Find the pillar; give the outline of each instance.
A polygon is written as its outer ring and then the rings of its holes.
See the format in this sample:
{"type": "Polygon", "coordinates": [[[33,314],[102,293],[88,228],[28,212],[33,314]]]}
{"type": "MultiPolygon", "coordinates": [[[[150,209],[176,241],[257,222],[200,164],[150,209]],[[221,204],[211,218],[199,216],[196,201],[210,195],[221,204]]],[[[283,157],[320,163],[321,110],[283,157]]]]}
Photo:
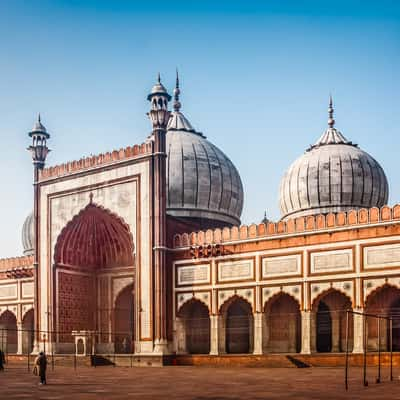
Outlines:
{"type": "Polygon", "coordinates": [[[19,354],[19,355],[23,354],[23,337],[22,322],[18,322],[17,325],[17,354],[19,354]]]}
{"type": "Polygon", "coordinates": [[[262,354],[263,352],[263,343],[262,339],[263,331],[263,314],[260,312],[256,312],[253,317],[254,323],[254,338],[253,345],[254,351],[253,349],[253,354],[262,354]]]}
{"type": "Polygon", "coordinates": [[[340,319],[338,313],[339,312],[333,312],[332,314],[331,312],[332,318],[332,347],[331,352],[339,352],[340,350],[340,319]]]}
{"type": "Polygon", "coordinates": [[[218,315],[218,324],[217,322],[218,330],[218,354],[225,354],[226,352],[226,314],[224,315],[218,315]]]}
{"type": "Polygon", "coordinates": [[[301,317],[302,321],[301,326],[301,354],[310,354],[315,351],[316,344],[315,335],[315,313],[311,311],[301,311],[301,317]]]}
{"type": "Polygon", "coordinates": [[[219,353],[219,315],[211,315],[210,318],[210,355],[218,355],[219,353]]]}
{"type": "MultiPolygon", "coordinates": [[[[364,349],[364,316],[359,314],[353,314],[353,353],[363,353],[364,349]]],[[[365,311],[361,308],[358,308],[354,310],[361,313],[365,311]]]]}

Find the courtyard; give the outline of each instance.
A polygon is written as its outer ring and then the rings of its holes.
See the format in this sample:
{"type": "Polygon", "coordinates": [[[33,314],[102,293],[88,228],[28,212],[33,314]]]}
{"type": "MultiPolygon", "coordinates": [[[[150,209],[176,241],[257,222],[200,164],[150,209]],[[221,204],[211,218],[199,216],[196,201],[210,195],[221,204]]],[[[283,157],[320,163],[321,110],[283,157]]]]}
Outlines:
{"type": "Polygon", "coordinates": [[[362,369],[353,367],[350,371],[348,393],[344,389],[342,368],[247,368],[171,367],[128,368],[107,366],[95,368],[87,367],[79,367],[75,370],[67,366],[55,366],[53,371],[50,366],[48,373],[48,385],[39,387],[37,377],[27,371],[27,367],[21,364],[8,364],[4,373],[0,373],[1,399],[83,399],[87,400],[92,399],[186,399],[199,400],[214,399],[219,400],[252,399],[375,399],[381,398],[398,400],[400,384],[398,367],[394,371],[394,380],[390,383],[388,369],[382,369],[382,384],[375,384],[376,368],[370,367],[368,371],[369,387],[362,386],[362,369]]]}

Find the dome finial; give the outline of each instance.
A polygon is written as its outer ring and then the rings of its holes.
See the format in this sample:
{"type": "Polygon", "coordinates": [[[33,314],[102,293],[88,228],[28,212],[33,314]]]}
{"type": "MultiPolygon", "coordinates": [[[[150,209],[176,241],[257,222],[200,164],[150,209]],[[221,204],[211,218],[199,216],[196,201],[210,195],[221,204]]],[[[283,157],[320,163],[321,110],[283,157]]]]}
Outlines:
{"type": "Polygon", "coordinates": [[[158,72],[157,79],[158,83],[161,84],[161,81],[160,72],[158,72]]]}
{"type": "Polygon", "coordinates": [[[176,85],[173,93],[174,95],[174,103],[173,108],[174,106],[174,111],[179,111],[181,107],[181,103],[179,101],[180,90],[179,85],[179,78],[178,69],[176,69],[176,85]]]}
{"type": "Polygon", "coordinates": [[[41,123],[41,115],[39,111],[38,116],[38,122],[41,123]]]}
{"type": "Polygon", "coordinates": [[[335,121],[333,117],[334,110],[333,107],[333,103],[332,96],[330,93],[329,99],[329,103],[328,114],[329,112],[328,124],[329,128],[333,128],[335,123],[335,121]]]}

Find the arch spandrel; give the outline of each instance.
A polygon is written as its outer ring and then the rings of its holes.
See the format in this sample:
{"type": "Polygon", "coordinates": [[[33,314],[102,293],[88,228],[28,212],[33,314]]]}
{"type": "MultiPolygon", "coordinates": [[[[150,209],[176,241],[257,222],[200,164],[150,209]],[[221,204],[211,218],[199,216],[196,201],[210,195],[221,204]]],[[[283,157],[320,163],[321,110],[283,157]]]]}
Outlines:
{"type": "Polygon", "coordinates": [[[327,283],[316,283],[311,285],[311,297],[310,301],[311,307],[314,310],[318,308],[318,305],[321,300],[331,293],[337,293],[343,296],[350,302],[352,308],[355,308],[355,303],[353,287],[353,281],[347,281],[345,282],[335,282],[331,284],[327,283]],[[317,288],[319,290],[314,290],[317,288]]]}
{"type": "Polygon", "coordinates": [[[287,286],[282,286],[264,287],[262,290],[262,309],[265,309],[265,307],[270,301],[274,301],[274,299],[278,298],[280,294],[286,294],[293,298],[299,305],[301,310],[303,304],[302,303],[302,289],[301,285],[285,285],[287,286]]]}
{"type": "MultiPolygon", "coordinates": [[[[224,314],[227,310],[231,304],[238,300],[245,302],[249,306],[253,313],[255,311],[254,302],[254,297],[248,295],[248,293],[243,293],[243,290],[239,290],[235,291],[232,290],[228,292],[232,292],[230,296],[225,298],[225,297],[221,298],[219,295],[219,314],[224,314]]],[[[254,291],[251,289],[246,289],[244,290],[249,290],[254,291]]],[[[222,291],[222,293],[227,292],[229,291],[222,291]]]]}
{"type": "Polygon", "coordinates": [[[6,313],[8,312],[12,314],[15,318],[17,321],[18,319],[17,314],[18,316],[17,306],[11,306],[13,307],[6,306],[2,306],[4,307],[0,307],[0,318],[6,313]]]}
{"type": "Polygon", "coordinates": [[[25,317],[30,311],[34,311],[34,309],[33,305],[26,305],[28,306],[23,306],[22,311],[21,321],[23,321],[25,317]]]}
{"type": "Polygon", "coordinates": [[[190,293],[180,293],[177,295],[176,314],[177,315],[179,314],[186,305],[193,301],[197,301],[203,304],[207,307],[208,311],[211,316],[211,296],[209,292],[192,292],[190,293]]]}
{"type": "Polygon", "coordinates": [[[364,306],[367,307],[373,298],[386,289],[394,289],[400,291],[400,278],[390,278],[386,279],[383,278],[379,279],[372,279],[364,281],[364,306]]]}

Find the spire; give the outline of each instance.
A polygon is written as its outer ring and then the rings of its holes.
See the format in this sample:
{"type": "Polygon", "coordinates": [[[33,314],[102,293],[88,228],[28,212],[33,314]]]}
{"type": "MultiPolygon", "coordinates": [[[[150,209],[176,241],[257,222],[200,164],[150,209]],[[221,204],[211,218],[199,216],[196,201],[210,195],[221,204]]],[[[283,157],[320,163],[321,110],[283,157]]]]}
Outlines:
{"type": "Polygon", "coordinates": [[[174,101],[173,108],[174,106],[174,111],[179,112],[180,108],[181,108],[181,104],[179,101],[180,90],[179,85],[179,80],[178,69],[176,69],[176,84],[175,88],[173,92],[174,96],[174,101]]]}
{"type": "Polygon", "coordinates": [[[161,84],[161,80],[160,73],[159,71],[157,77],[158,84],[161,84]]]}
{"type": "Polygon", "coordinates": [[[310,146],[307,150],[308,151],[323,145],[338,144],[342,144],[351,145],[357,147],[357,145],[346,139],[342,133],[334,127],[335,123],[333,116],[334,111],[333,104],[332,96],[330,94],[329,98],[328,117],[328,127],[321,136],[315,144],[310,146]]]}
{"type": "Polygon", "coordinates": [[[41,116],[39,111],[38,116],[38,123],[41,124],[41,116]]]}
{"type": "Polygon", "coordinates": [[[333,128],[335,123],[335,119],[334,121],[333,116],[334,111],[333,106],[332,96],[330,94],[329,99],[329,104],[328,113],[329,117],[328,120],[328,124],[329,128],[333,128]]]}

